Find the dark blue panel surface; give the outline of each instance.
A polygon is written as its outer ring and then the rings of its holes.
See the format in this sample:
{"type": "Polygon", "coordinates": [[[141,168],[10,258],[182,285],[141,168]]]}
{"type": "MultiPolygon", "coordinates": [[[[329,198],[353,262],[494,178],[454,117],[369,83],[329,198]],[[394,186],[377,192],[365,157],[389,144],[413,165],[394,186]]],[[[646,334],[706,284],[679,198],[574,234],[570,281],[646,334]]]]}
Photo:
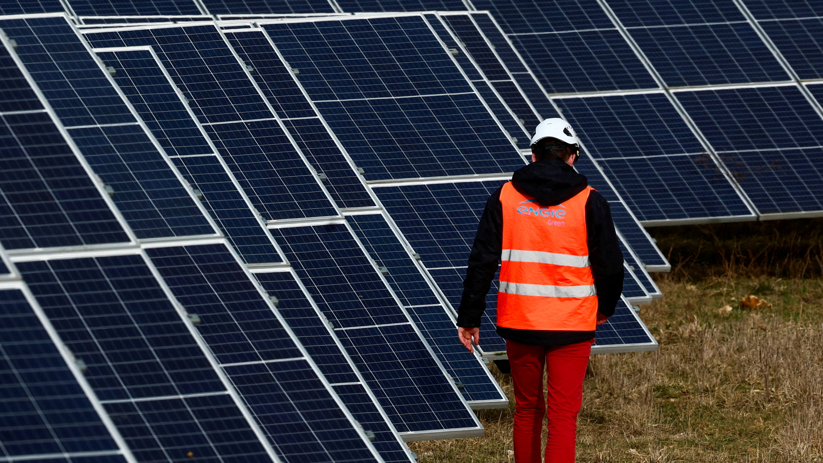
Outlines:
{"type": "Polygon", "coordinates": [[[613,28],[614,26],[596,0],[563,0],[551,2],[540,2],[536,0],[516,0],[504,1],[482,0],[471,0],[476,10],[488,10],[500,23],[506,33],[530,33],[553,32],[592,29],[613,28]]]}
{"type": "Polygon", "coordinates": [[[360,384],[340,384],[332,387],[358,422],[363,426],[364,430],[371,431],[376,435],[373,444],[379,452],[385,463],[410,462],[410,457],[406,450],[406,445],[398,442],[395,432],[386,422],[377,406],[366,391],[365,385],[360,384]]]}
{"type": "Polygon", "coordinates": [[[498,119],[506,132],[512,137],[512,141],[522,150],[529,150],[531,135],[514,114],[510,110],[500,95],[497,94],[494,87],[486,81],[482,80],[474,83],[478,93],[489,107],[491,111],[498,119]]]}
{"type": "Polygon", "coordinates": [[[314,227],[271,230],[274,236],[320,308],[336,328],[345,328],[409,322],[380,278],[377,271],[344,225],[326,225],[314,227]]]}
{"type": "Polygon", "coordinates": [[[280,272],[255,273],[255,276],[270,296],[276,297],[278,301],[277,310],[281,314],[326,378],[331,384],[353,382],[360,381],[351,365],[332,335],[321,314],[316,311],[308,298],[303,292],[294,276],[288,272],[280,272]]]}
{"type": "Polygon", "coordinates": [[[223,158],[255,207],[267,220],[272,220],[321,216],[329,216],[337,214],[330,201],[277,122],[271,119],[260,121],[231,123],[208,126],[204,127],[223,158]]]}
{"type": "Polygon", "coordinates": [[[175,89],[166,77],[159,64],[148,50],[130,50],[124,51],[95,53],[105,62],[116,69],[115,80],[130,102],[169,156],[210,154],[214,151],[179,97],[175,89]]]}
{"type": "Polygon", "coordinates": [[[176,16],[169,16],[162,17],[154,16],[134,16],[126,17],[122,16],[112,17],[92,17],[88,16],[81,18],[82,24],[87,25],[118,24],[139,24],[162,23],[183,22],[206,21],[213,21],[213,17],[200,15],[196,16],[176,16]]]}
{"type": "Polygon", "coordinates": [[[444,430],[458,428],[472,428],[476,426],[473,413],[467,410],[419,337],[410,324],[368,327],[345,330],[338,330],[338,336],[373,392],[399,432],[431,430],[444,430]],[[404,342],[386,342],[400,339],[404,342]]]}
{"type": "Polygon", "coordinates": [[[374,445],[385,461],[408,461],[408,457],[384,418],[379,412],[375,403],[365,391],[365,386],[360,381],[347,357],[319,313],[314,309],[293,275],[287,271],[275,273],[260,273],[254,274],[267,292],[278,299],[277,309],[287,322],[331,385],[342,384],[334,388],[354,417],[364,428],[375,433],[374,445]]]}
{"type": "MultiPolygon", "coordinates": [[[[505,340],[496,334],[496,324],[497,288],[498,275],[496,275],[491,284],[490,289],[486,297],[486,309],[482,317],[480,344],[480,348],[485,352],[506,352],[505,340]]],[[[463,281],[466,275],[466,266],[461,267],[433,269],[428,270],[455,310],[459,307],[463,290],[463,281]]]]}
{"type": "Polygon", "coordinates": [[[492,400],[506,400],[495,386],[494,380],[484,371],[485,367],[456,340],[455,327],[455,319],[446,313],[446,308],[442,305],[425,279],[390,228],[382,215],[349,216],[348,221],[372,257],[378,264],[386,267],[388,271],[387,279],[396,293],[401,299],[416,325],[435,352],[447,372],[466,386],[462,392],[467,401],[492,400]]]}
{"type": "Polygon", "coordinates": [[[284,463],[314,462],[318,463],[376,461],[362,439],[330,393],[305,360],[231,366],[225,368],[226,373],[243,398],[284,463]]]}
{"type": "Polygon", "coordinates": [[[668,86],[673,87],[732,83],[788,80],[789,76],[750,24],[745,23],[727,24],[695,25],[689,26],[661,28],[633,28],[628,31],[668,86]]]}
{"type": "Polygon", "coordinates": [[[148,401],[109,403],[104,406],[137,460],[142,462],[187,461],[191,459],[215,462],[271,462],[270,458],[236,405],[228,394],[200,397],[170,398],[148,401]]]}
{"type": "Polygon", "coordinates": [[[616,29],[611,29],[555,34],[509,35],[515,47],[522,55],[527,65],[549,93],[566,93],[647,88],[659,88],[657,84],[628,44],[616,29]]]}
{"type": "Polygon", "coordinates": [[[676,95],[727,166],[735,178],[761,213],[781,213],[820,210],[823,205],[820,200],[823,189],[823,170],[820,162],[823,143],[823,120],[795,86],[783,87],[739,89],[721,91],[677,93],[676,95]]]}
{"type": "Polygon", "coordinates": [[[242,267],[223,244],[149,249],[147,253],[178,300],[189,314],[197,314],[201,321],[197,329],[221,364],[289,359],[304,356],[284,328],[242,267]]]}
{"type": "Polygon", "coordinates": [[[746,21],[745,17],[733,2],[719,2],[715,0],[692,0],[685,2],[674,0],[609,0],[608,5],[617,16],[623,25],[627,27],[643,26],[648,27],[670,25],[711,23],[730,21],[746,21]]]}
{"type": "Polygon", "coordinates": [[[118,126],[68,129],[69,134],[98,177],[108,186],[113,188],[112,199],[139,239],[194,235],[214,235],[215,231],[160,152],[140,125],[118,126]]]}
{"type": "Polygon", "coordinates": [[[594,347],[608,346],[610,347],[630,344],[652,344],[654,341],[643,328],[634,314],[632,308],[624,299],[618,302],[614,315],[610,317],[608,322],[597,327],[594,347]]]}
{"type": "Polygon", "coordinates": [[[140,15],[198,15],[202,13],[193,0],[140,0],[67,0],[75,14],[79,16],[117,16],[140,15]]]}
{"type": "Polygon", "coordinates": [[[173,160],[184,178],[204,195],[201,202],[245,262],[250,264],[261,263],[273,263],[282,261],[266,229],[262,225],[220,161],[216,156],[179,157],[173,160]]]}
{"type": "Polygon", "coordinates": [[[744,0],[743,2],[758,20],[775,19],[787,19],[819,16],[823,16],[823,3],[819,0],[787,1],[757,0],[744,0]]]}
{"type": "Polygon", "coordinates": [[[63,12],[64,8],[59,0],[2,0],[0,3],[0,15],[29,14],[56,12],[63,12]]]}
{"type": "Polygon", "coordinates": [[[764,21],[759,24],[763,28],[793,69],[800,79],[818,79],[823,77],[823,18],[811,18],[802,20],[764,21]]]}
{"type": "Polygon", "coordinates": [[[255,88],[246,71],[213,25],[149,29],[99,33],[91,32],[85,35],[94,47],[152,46],[175,83],[189,100],[189,105],[202,124],[246,120],[271,119],[273,115],[255,88]]]}
{"type": "Polygon", "coordinates": [[[35,455],[86,452],[118,451],[117,445],[95,410],[22,292],[18,289],[0,290],[0,441],[2,445],[0,455],[6,459],[35,455]]]}
{"type": "Polygon", "coordinates": [[[211,15],[223,15],[230,14],[234,15],[245,14],[284,14],[331,13],[335,12],[330,3],[326,0],[212,0],[201,0],[211,15]]]}
{"type": "Polygon", "coordinates": [[[71,351],[88,365],[86,378],[102,401],[224,391],[224,386],[140,255],[20,263],[18,268],[55,328],[71,351]]]}
{"type": "Polygon", "coordinates": [[[466,5],[460,0],[353,0],[337,1],[343,12],[402,12],[406,11],[463,10],[467,9],[466,5]]]}
{"type": "Polygon", "coordinates": [[[640,221],[751,215],[742,200],[671,103],[661,94],[565,99],[556,101],[574,127],[580,127],[578,134],[587,151],[584,155],[593,155],[629,207],[640,221]]]}
{"type": "Polygon", "coordinates": [[[456,427],[474,427],[473,421],[436,362],[419,337],[412,329],[409,321],[348,229],[343,224],[300,228],[289,228],[272,231],[295,269],[321,310],[333,323],[337,334],[352,359],[399,432],[445,429],[456,427]],[[404,334],[391,335],[383,330],[409,331],[404,334]],[[399,344],[390,340],[402,338],[404,342],[399,344]],[[389,324],[381,328],[367,328],[389,324]]]}
{"type": "Polygon", "coordinates": [[[374,190],[389,213],[415,251],[419,253],[425,266],[430,268],[465,266],[473,243],[479,221],[488,198],[504,181],[490,181],[447,184],[439,184],[378,188],[374,190]]]}
{"type": "MultiPolygon", "coordinates": [[[[434,13],[423,14],[427,21],[436,34],[451,51],[453,49],[457,51],[456,55],[453,55],[460,68],[467,76],[469,80],[474,81],[483,79],[483,75],[472,63],[471,54],[460,50],[466,44],[460,44],[453,36],[441,20],[439,15],[434,13]]],[[[478,58],[474,57],[475,61],[478,58]]]]}
{"type": "Polygon", "coordinates": [[[0,25],[7,35],[14,38],[18,45],[16,52],[64,125],[68,127],[104,124],[132,123],[136,120],[103,71],[63,16],[39,18],[2,20],[0,25]]]}
{"type": "Polygon", "coordinates": [[[42,104],[19,68],[10,55],[5,47],[0,47],[0,112],[41,110],[44,108],[42,104]]]}
{"type": "Polygon", "coordinates": [[[8,115],[0,117],[0,144],[4,153],[0,160],[0,188],[4,197],[0,204],[0,239],[6,249],[86,245],[130,241],[128,237],[116,219],[89,176],[47,113],[8,115]]]}

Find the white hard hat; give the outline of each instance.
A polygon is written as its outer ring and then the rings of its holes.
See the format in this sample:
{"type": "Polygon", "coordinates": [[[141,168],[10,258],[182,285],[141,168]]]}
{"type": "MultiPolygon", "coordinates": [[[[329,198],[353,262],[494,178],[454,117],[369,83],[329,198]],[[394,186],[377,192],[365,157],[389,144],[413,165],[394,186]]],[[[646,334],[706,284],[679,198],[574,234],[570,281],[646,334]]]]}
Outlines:
{"type": "Polygon", "coordinates": [[[544,120],[536,126],[535,133],[531,139],[530,146],[534,146],[539,141],[546,138],[554,138],[562,141],[568,144],[575,145],[580,145],[575,133],[570,124],[565,120],[558,118],[550,118],[544,120]]]}

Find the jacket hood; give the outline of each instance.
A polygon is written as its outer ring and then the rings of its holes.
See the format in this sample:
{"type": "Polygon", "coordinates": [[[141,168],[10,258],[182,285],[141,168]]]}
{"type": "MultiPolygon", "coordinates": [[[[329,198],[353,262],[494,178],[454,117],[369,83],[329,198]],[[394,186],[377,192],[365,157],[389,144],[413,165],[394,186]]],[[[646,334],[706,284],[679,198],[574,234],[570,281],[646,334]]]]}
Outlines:
{"type": "Polygon", "coordinates": [[[586,188],[588,183],[586,177],[578,173],[570,166],[558,159],[544,159],[528,165],[515,171],[512,178],[513,185],[520,193],[536,198],[541,205],[548,206],[559,204],[571,198],[586,188]]]}

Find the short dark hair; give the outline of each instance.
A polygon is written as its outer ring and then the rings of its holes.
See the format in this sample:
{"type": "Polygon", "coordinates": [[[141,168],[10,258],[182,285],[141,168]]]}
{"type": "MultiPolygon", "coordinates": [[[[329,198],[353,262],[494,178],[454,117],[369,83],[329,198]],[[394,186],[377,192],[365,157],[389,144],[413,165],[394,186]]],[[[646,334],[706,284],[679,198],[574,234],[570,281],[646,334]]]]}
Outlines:
{"type": "Polygon", "coordinates": [[[532,146],[532,152],[538,161],[549,158],[550,154],[555,154],[551,151],[562,152],[570,149],[574,146],[558,139],[549,137],[540,140],[532,146]]]}

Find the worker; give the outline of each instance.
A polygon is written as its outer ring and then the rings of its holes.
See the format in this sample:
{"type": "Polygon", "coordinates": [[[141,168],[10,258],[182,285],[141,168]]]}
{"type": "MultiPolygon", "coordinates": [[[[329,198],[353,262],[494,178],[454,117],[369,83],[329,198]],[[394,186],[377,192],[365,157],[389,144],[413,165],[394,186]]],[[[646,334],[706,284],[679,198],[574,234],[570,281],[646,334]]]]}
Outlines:
{"type": "Polygon", "coordinates": [[[597,326],[605,322],[613,314],[622,292],[623,280],[623,261],[608,202],[572,166],[579,158],[579,141],[571,126],[561,118],[550,118],[539,123],[531,140],[532,163],[514,172],[512,179],[492,194],[487,201],[471,251],[457,321],[459,340],[471,353],[479,341],[479,330],[487,293],[500,261],[496,332],[505,339],[516,403],[513,434],[515,463],[541,463],[541,424],[547,419],[548,439],[545,451],[545,463],[574,463],[577,417],[582,404],[583,382],[597,326]],[[544,403],[543,380],[545,370],[547,374],[547,398],[544,403]]]}

